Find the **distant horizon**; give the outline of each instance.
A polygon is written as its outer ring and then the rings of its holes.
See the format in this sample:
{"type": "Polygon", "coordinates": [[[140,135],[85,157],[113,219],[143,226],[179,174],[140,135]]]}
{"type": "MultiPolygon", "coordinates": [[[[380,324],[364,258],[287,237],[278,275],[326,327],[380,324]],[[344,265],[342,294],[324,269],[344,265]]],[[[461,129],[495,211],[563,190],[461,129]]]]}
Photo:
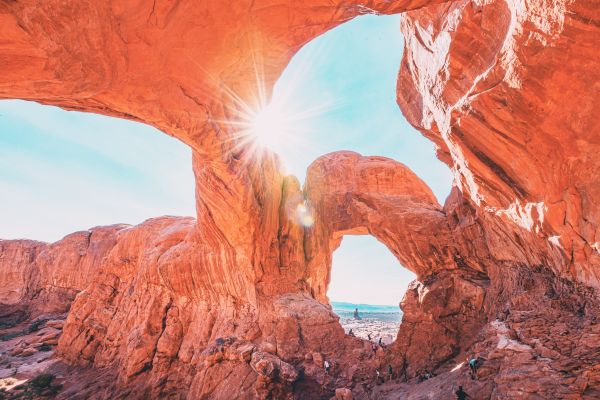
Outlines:
{"type": "Polygon", "coordinates": [[[356,306],[371,306],[378,307],[376,306],[387,307],[398,307],[399,309],[399,304],[378,304],[360,303],[356,303],[347,301],[343,301],[331,300],[330,298],[330,303],[331,305],[336,304],[340,304],[356,306]]]}

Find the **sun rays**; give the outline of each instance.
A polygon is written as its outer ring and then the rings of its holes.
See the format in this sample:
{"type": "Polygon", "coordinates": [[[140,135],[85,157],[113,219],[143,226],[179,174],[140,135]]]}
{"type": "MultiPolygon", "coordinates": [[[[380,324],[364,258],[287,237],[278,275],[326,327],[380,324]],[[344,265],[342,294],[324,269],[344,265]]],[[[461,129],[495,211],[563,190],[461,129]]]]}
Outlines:
{"type": "MultiPolygon", "coordinates": [[[[319,148],[319,143],[314,140],[321,135],[326,135],[319,123],[324,115],[340,107],[342,102],[329,98],[307,99],[302,86],[310,69],[317,52],[312,51],[312,57],[305,57],[288,79],[280,80],[271,87],[273,82],[267,78],[265,71],[265,63],[257,50],[259,46],[255,48],[249,72],[244,76],[252,76],[252,79],[239,80],[235,79],[218,79],[214,76],[209,78],[210,83],[219,87],[222,98],[218,100],[223,107],[221,115],[216,115],[214,108],[210,120],[221,134],[219,143],[228,147],[234,158],[253,168],[266,168],[267,159],[273,159],[283,175],[287,175],[286,160],[282,155],[299,154],[310,154],[319,148]]],[[[287,217],[296,224],[309,229],[315,224],[314,212],[301,194],[287,200],[285,205],[287,217]]],[[[211,75],[205,70],[206,78],[211,75]]]]}
{"type": "MultiPolygon", "coordinates": [[[[243,95],[222,81],[219,84],[225,96],[224,110],[227,117],[215,120],[221,128],[226,130],[234,152],[242,155],[242,160],[247,163],[258,162],[265,156],[272,153],[279,155],[307,152],[315,148],[316,144],[311,142],[316,137],[327,132],[319,132],[318,121],[326,114],[340,106],[341,102],[333,99],[308,101],[302,92],[303,75],[310,73],[311,65],[318,52],[313,52],[312,57],[305,57],[303,63],[296,69],[292,78],[277,82],[272,89],[265,73],[265,62],[257,46],[253,52],[251,65],[253,80],[243,82],[243,95]]],[[[284,168],[286,160],[281,159],[284,168]]]]}
{"type": "MultiPolygon", "coordinates": [[[[256,97],[247,101],[228,90],[226,91],[234,104],[227,112],[233,117],[217,121],[221,126],[227,129],[236,151],[245,151],[248,162],[259,160],[269,151],[279,154],[286,154],[307,151],[312,145],[309,137],[317,133],[316,122],[320,116],[333,108],[332,103],[319,104],[309,107],[293,101],[293,95],[294,87],[286,87],[277,92],[270,100],[264,95],[264,90],[257,89],[256,97]]],[[[257,87],[261,87],[264,82],[256,82],[257,87]]]]}

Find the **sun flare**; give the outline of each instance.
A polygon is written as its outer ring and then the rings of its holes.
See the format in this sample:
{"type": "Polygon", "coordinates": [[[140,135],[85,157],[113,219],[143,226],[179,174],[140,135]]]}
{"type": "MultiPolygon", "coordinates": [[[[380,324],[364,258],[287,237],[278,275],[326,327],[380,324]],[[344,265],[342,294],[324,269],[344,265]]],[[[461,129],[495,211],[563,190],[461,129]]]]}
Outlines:
{"type": "Polygon", "coordinates": [[[305,151],[311,144],[309,140],[310,134],[315,132],[313,125],[317,116],[325,111],[325,107],[321,106],[309,108],[303,108],[290,101],[291,96],[274,97],[269,104],[260,99],[253,102],[259,106],[253,107],[245,103],[239,107],[236,118],[225,121],[218,121],[232,129],[232,137],[239,149],[250,150],[251,158],[259,159],[267,150],[278,154],[305,151]]]}
{"type": "Polygon", "coordinates": [[[276,105],[270,104],[260,110],[251,118],[249,130],[253,140],[257,142],[258,146],[266,148],[276,152],[281,143],[287,139],[290,139],[292,127],[289,124],[289,116],[286,115],[285,111],[276,105]]]}
{"type": "MultiPolygon", "coordinates": [[[[245,162],[255,162],[271,152],[280,155],[301,154],[306,153],[318,146],[315,142],[319,128],[318,123],[319,119],[339,105],[334,99],[327,97],[316,102],[314,98],[307,98],[302,87],[302,77],[310,72],[312,62],[310,58],[297,68],[293,78],[275,84],[271,93],[266,82],[260,55],[258,50],[253,63],[255,81],[246,83],[253,85],[254,90],[244,91],[244,96],[220,82],[220,84],[229,101],[226,107],[226,119],[215,121],[228,130],[235,151],[242,155],[245,162]]],[[[284,165],[286,160],[279,159],[284,165]]]]}

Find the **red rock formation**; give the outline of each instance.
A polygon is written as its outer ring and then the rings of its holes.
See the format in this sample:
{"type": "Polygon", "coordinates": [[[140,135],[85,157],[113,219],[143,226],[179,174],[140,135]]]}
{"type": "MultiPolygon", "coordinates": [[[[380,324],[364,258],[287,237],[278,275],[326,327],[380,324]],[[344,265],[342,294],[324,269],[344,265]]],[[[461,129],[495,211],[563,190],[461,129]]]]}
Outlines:
{"type": "Polygon", "coordinates": [[[88,231],[74,233],[53,244],[24,240],[0,240],[0,264],[2,288],[0,303],[5,305],[8,314],[16,313],[15,317],[24,313],[32,317],[42,313],[51,313],[67,311],[76,294],[87,287],[95,276],[104,257],[114,245],[117,232],[126,228],[125,224],[93,228],[88,231]]]}
{"type": "Polygon", "coordinates": [[[184,141],[193,148],[198,220],[162,217],[131,228],[117,226],[75,234],[53,245],[24,241],[1,242],[0,273],[2,314],[35,314],[67,309],[76,292],[59,344],[59,355],[68,363],[90,367],[69,373],[87,385],[66,387],[63,398],[317,398],[350,388],[358,399],[374,391],[379,398],[417,395],[447,397],[453,383],[461,382],[473,397],[554,398],[597,396],[599,359],[596,320],[598,279],[596,161],[598,56],[598,10],[591,1],[496,1],[484,3],[462,0],[444,3],[421,1],[310,2],[296,5],[261,1],[228,4],[214,1],[90,2],[0,1],[0,98],[19,98],[142,121],[184,141]],[[398,83],[398,103],[409,121],[440,146],[439,157],[454,168],[458,187],[441,208],[425,184],[399,162],[343,152],[319,158],[309,169],[304,192],[295,178],[282,176],[275,156],[265,154],[257,158],[224,120],[237,120],[242,101],[255,108],[261,86],[268,92],[296,49],[317,35],[363,12],[405,12],[401,28],[407,40],[398,83]],[[395,344],[376,353],[363,340],[347,337],[327,304],[326,292],[332,254],[344,234],[369,234],[379,238],[418,278],[403,299],[404,321],[395,344]],[[410,383],[372,388],[373,370],[389,362],[410,383]],[[468,350],[487,358],[474,382],[452,368],[468,350]],[[425,368],[437,369],[439,385],[415,385],[411,380],[425,368]],[[334,365],[328,375],[323,368],[324,359],[334,365]]]}
{"type": "Polygon", "coordinates": [[[406,13],[401,28],[406,39],[405,52],[399,75],[398,102],[410,122],[440,146],[440,156],[456,170],[457,183],[479,207],[535,232],[563,249],[569,262],[557,271],[598,288],[600,271],[597,245],[599,210],[595,205],[600,199],[596,183],[599,159],[595,157],[600,130],[597,116],[598,104],[599,57],[594,44],[598,42],[598,6],[592,2],[533,1],[498,1],[483,3],[460,1],[406,13]]]}
{"type": "Polygon", "coordinates": [[[26,240],[16,240],[14,241],[2,241],[0,249],[0,258],[2,274],[0,278],[2,287],[1,302],[8,305],[18,303],[26,298],[30,280],[33,273],[33,262],[39,250],[45,246],[44,243],[26,240]]]}

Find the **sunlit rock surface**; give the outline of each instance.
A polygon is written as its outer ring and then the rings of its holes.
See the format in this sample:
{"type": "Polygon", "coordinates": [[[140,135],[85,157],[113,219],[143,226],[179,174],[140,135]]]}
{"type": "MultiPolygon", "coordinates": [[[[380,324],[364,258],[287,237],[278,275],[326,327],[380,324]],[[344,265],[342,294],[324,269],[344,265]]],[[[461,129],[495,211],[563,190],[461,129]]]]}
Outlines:
{"type": "Polygon", "coordinates": [[[597,3],[586,1],[532,1],[482,2],[459,1],[405,13],[401,25],[406,41],[405,52],[399,74],[398,101],[407,119],[440,146],[440,157],[454,168],[459,186],[480,208],[537,233],[563,249],[569,260],[557,273],[563,273],[598,288],[600,273],[598,247],[600,236],[598,229],[600,192],[597,183],[600,160],[597,155],[600,132],[597,113],[599,106],[598,89],[600,57],[597,52],[599,11],[597,3]]]}
{"type": "Polygon", "coordinates": [[[298,4],[259,1],[224,3],[215,1],[75,2],[0,1],[0,98],[18,98],[143,121],[193,147],[198,219],[167,217],[152,219],[136,227],[114,226],[73,234],[54,244],[25,241],[0,241],[0,314],[4,329],[14,330],[36,317],[68,311],[57,348],[58,361],[47,368],[65,383],[59,398],[244,398],[348,398],[350,389],[354,398],[448,398],[459,383],[474,398],[600,398],[600,332],[598,326],[598,165],[599,10],[591,1],[457,1],[440,4],[425,1],[305,2],[298,4]],[[399,75],[398,103],[409,121],[439,146],[439,157],[454,169],[457,187],[441,207],[426,185],[400,162],[343,151],[323,156],[310,165],[304,190],[294,177],[282,176],[276,156],[255,152],[226,120],[237,120],[244,107],[257,108],[261,91],[267,93],[295,51],[315,36],[355,16],[369,12],[404,13],[401,28],[407,42],[399,75]],[[417,278],[402,301],[403,321],[396,342],[384,349],[345,335],[326,298],[332,254],[344,234],[370,234],[382,241],[417,278]],[[462,364],[469,353],[481,358],[477,379],[471,380],[462,364]],[[385,371],[391,364],[396,380],[375,386],[375,370],[385,371]],[[425,371],[437,374],[432,380],[417,383],[425,371]]]}
{"type": "Polygon", "coordinates": [[[53,244],[26,240],[0,240],[0,268],[1,290],[0,301],[15,318],[24,313],[32,317],[39,313],[63,312],[67,310],[77,293],[86,288],[96,275],[103,259],[115,244],[116,233],[127,228],[127,224],[93,228],[87,231],[74,233],[53,244]]]}

